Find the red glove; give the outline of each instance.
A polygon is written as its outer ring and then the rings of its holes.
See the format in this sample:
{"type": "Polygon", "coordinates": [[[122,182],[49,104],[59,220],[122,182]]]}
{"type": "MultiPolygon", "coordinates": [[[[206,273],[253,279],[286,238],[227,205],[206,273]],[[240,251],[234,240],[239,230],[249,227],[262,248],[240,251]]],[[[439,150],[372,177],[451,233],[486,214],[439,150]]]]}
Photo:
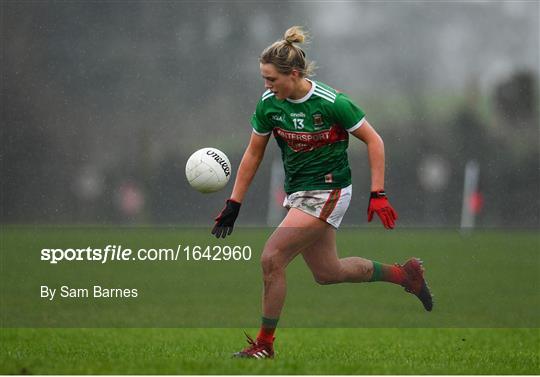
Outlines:
{"type": "Polygon", "coordinates": [[[386,193],[383,191],[374,191],[376,192],[371,192],[370,197],[368,208],[367,210],[368,222],[372,221],[374,213],[377,213],[386,229],[393,229],[396,221],[398,217],[396,211],[392,207],[386,196],[386,193]]]}

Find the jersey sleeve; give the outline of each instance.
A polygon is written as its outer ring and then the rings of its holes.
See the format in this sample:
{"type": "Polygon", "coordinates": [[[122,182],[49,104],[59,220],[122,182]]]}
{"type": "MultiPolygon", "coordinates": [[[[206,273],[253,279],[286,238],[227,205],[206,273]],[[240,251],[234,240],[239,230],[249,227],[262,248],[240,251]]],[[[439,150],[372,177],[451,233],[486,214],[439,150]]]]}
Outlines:
{"type": "Polygon", "coordinates": [[[337,122],[343,126],[348,132],[352,132],[360,127],[364,123],[365,119],[365,115],[364,111],[349,98],[346,94],[342,93],[338,93],[334,105],[334,110],[337,122]]]}
{"type": "Polygon", "coordinates": [[[259,135],[263,136],[268,135],[272,132],[273,126],[269,120],[265,115],[264,110],[264,103],[262,98],[258,103],[251,119],[251,124],[254,132],[259,135]]]}

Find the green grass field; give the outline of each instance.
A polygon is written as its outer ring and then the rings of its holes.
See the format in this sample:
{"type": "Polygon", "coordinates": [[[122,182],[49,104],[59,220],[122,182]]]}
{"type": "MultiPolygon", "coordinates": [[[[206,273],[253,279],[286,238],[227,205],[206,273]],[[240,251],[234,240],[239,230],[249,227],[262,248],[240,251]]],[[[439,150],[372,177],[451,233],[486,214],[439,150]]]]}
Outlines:
{"type": "Polygon", "coordinates": [[[469,236],[450,231],[421,231],[403,230],[392,232],[344,229],[338,233],[340,255],[358,255],[385,262],[400,262],[413,255],[425,260],[427,277],[437,299],[433,313],[424,312],[418,301],[399,287],[381,283],[317,286],[300,258],[288,268],[288,297],[277,334],[275,360],[234,360],[229,355],[245,346],[243,329],[255,336],[260,314],[260,273],[257,257],[269,231],[264,229],[237,229],[228,244],[250,244],[253,249],[253,260],[246,262],[139,262],[98,264],[91,262],[71,262],[52,265],[39,260],[41,248],[99,246],[114,243],[130,247],[171,247],[177,244],[215,244],[206,231],[190,229],[2,227],[1,243],[0,374],[540,374],[540,238],[535,232],[478,232],[469,236]],[[59,300],[50,301],[39,298],[39,284],[82,286],[93,283],[111,286],[132,286],[140,288],[140,298],[131,301],[59,300]]]}
{"type": "Polygon", "coordinates": [[[229,356],[244,343],[241,329],[10,329],[2,331],[2,352],[0,372],[4,374],[30,373],[35,374],[478,374],[539,374],[539,330],[515,329],[282,329],[276,341],[276,360],[236,360],[229,356]]]}

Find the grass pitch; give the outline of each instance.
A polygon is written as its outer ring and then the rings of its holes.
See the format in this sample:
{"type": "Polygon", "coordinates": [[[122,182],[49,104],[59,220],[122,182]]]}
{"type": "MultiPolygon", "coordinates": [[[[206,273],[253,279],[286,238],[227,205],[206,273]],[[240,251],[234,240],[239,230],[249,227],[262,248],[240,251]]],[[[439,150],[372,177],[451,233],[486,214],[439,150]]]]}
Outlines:
{"type": "Polygon", "coordinates": [[[479,232],[466,237],[454,232],[404,230],[392,232],[344,229],[337,236],[341,256],[357,255],[385,262],[400,262],[413,255],[425,260],[427,277],[436,296],[436,305],[432,313],[425,312],[415,297],[404,293],[399,287],[381,283],[317,286],[300,258],[288,268],[288,297],[277,334],[275,360],[235,360],[230,355],[245,346],[243,328],[255,336],[260,314],[260,273],[258,255],[269,230],[237,230],[229,242],[253,245],[254,257],[250,262],[211,263],[205,262],[175,263],[149,262],[100,264],[84,263],[47,264],[39,260],[39,249],[46,247],[68,247],[117,243],[133,247],[170,246],[180,242],[195,244],[210,242],[206,231],[167,229],[135,229],[3,227],[1,237],[2,264],[1,287],[0,374],[539,374],[540,335],[538,314],[540,310],[540,238],[533,232],[479,232]],[[44,301],[38,297],[39,284],[82,284],[89,281],[113,284],[131,284],[141,288],[141,299],[126,303],[114,300],[102,304],[89,301],[44,301]]]}
{"type": "Polygon", "coordinates": [[[0,373],[5,374],[539,374],[539,329],[311,329],[281,329],[276,340],[276,358],[272,360],[231,359],[231,353],[244,346],[242,329],[3,329],[1,337],[2,349],[0,373]]]}

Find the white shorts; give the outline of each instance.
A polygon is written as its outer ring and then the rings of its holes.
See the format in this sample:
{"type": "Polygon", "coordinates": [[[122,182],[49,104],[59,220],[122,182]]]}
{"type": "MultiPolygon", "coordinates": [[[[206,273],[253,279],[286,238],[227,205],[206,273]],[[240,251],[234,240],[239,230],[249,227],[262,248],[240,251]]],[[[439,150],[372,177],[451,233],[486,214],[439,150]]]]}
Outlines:
{"type": "Polygon", "coordinates": [[[323,220],[337,229],[342,221],[350,202],[352,194],[352,184],[342,189],[301,191],[295,192],[286,196],[283,205],[286,209],[296,208],[308,214],[323,220]]]}

